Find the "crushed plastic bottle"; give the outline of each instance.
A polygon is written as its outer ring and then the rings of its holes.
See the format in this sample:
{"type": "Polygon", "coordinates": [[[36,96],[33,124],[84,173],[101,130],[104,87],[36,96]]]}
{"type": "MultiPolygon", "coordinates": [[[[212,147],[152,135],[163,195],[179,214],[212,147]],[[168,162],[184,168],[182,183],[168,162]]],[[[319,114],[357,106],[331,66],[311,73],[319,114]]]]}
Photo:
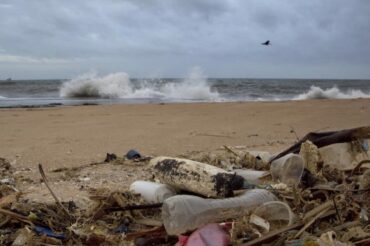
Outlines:
{"type": "Polygon", "coordinates": [[[197,228],[203,225],[210,223],[223,221],[228,218],[234,218],[238,216],[241,216],[247,212],[252,210],[266,202],[277,200],[277,198],[269,191],[261,189],[252,189],[254,190],[249,190],[237,197],[222,199],[206,199],[195,196],[187,195],[180,195],[174,196],[165,200],[162,207],[162,218],[166,230],[169,235],[178,235],[197,228]]]}

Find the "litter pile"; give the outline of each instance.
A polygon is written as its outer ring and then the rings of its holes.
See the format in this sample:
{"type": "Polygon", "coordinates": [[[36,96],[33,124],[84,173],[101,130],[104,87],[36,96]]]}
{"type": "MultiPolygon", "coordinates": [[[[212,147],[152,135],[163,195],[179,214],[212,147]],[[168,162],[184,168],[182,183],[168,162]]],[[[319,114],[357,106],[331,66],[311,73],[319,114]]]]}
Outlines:
{"type": "Polygon", "coordinates": [[[143,157],[138,151],[130,150],[123,159],[111,153],[100,165],[107,165],[113,163],[117,165],[137,165],[149,174],[147,179],[133,181],[128,190],[111,190],[107,188],[89,188],[89,206],[80,206],[72,200],[61,201],[50,185],[41,165],[38,166],[42,181],[56,202],[42,203],[28,199],[25,193],[19,189],[15,171],[7,160],[0,158],[0,245],[186,245],[305,245],[370,245],[370,239],[370,161],[368,141],[370,137],[370,127],[357,128],[333,132],[311,133],[288,149],[276,155],[267,152],[247,151],[225,146],[221,150],[208,153],[193,153],[179,157],[143,157]]]}

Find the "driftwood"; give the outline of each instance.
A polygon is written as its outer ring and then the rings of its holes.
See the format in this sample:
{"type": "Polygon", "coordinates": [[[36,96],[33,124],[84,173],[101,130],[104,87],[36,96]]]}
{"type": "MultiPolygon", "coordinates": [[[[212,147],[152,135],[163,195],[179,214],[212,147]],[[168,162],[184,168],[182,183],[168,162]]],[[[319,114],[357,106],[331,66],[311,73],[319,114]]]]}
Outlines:
{"type": "Polygon", "coordinates": [[[319,148],[329,145],[337,143],[341,143],[350,142],[359,139],[366,139],[370,138],[370,126],[365,126],[367,127],[362,127],[342,130],[338,131],[322,132],[319,133],[315,132],[310,132],[297,143],[280,153],[270,160],[270,163],[275,160],[290,153],[299,153],[301,146],[301,144],[308,140],[310,141],[319,148]]]}
{"type": "Polygon", "coordinates": [[[150,163],[153,169],[156,178],[160,180],[161,182],[172,186],[178,189],[184,190],[199,194],[208,197],[228,197],[233,195],[233,191],[243,188],[243,178],[234,173],[228,172],[220,168],[203,163],[185,159],[166,157],[158,157],[151,160],[150,163]]]}

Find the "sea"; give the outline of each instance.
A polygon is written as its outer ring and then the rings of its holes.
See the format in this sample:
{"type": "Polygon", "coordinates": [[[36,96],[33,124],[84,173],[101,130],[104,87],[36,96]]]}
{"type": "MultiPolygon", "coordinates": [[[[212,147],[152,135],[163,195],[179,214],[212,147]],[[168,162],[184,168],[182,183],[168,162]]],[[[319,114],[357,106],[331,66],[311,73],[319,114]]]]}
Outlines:
{"type": "Polygon", "coordinates": [[[131,78],[125,73],[114,73],[101,76],[94,73],[88,73],[70,79],[22,80],[0,80],[0,107],[41,107],[85,105],[114,104],[163,103],[224,102],[263,101],[277,101],[339,99],[370,98],[370,80],[307,79],[278,79],[228,78],[207,78],[197,73],[191,74],[186,78],[131,78]]]}

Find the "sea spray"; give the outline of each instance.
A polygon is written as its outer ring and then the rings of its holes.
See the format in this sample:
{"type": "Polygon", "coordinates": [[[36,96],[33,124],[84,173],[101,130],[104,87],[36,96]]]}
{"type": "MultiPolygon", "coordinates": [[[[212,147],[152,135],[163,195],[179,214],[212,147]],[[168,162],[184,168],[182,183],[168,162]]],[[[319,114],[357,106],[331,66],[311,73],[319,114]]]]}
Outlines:
{"type": "Polygon", "coordinates": [[[359,90],[351,89],[346,91],[342,91],[336,86],[327,89],[323,89],[317,86],[311,86],[309,90],[310,91],[305,92],[294,97],[293,100],[298,100],[319,99],[344,99],[365,98],[370,98],[370,94],[364,93],[363,91],[359,90]]]}
{"type": "Polygon", "coordinates": [[[177,99],[177,98],[181,99],[200,100],[209,100],[214,101],[221,98],[217,91],[212,91],[210,86],[207,84],[207,80],[205,76],[199,67],[194,67],[191,71],[189,77],[185,79],[180,83],[174,83],[166,84],[162,89],[162,91],[167,97],[177,99]]]}
{"type": "Polygon", "coordinates": [[[212,90],[205,77],[199,68],[194,68],[192,70],[187,78],[181,81],[170,81],[164,82],[160,80],[139,80],[131,81],[127,73],[115,73],[100,77],[95,73],[87,73],[70,80],[63,83],[60,89],[60,96],[63,98],[83,98],[87,97],[96,98],[119,98],[123,99],[130,98],[148,98],[167,99],[177,101],[185,101],[189,100],[200,101],[215,101],[220,99],[219,93],[212,90]]]}
{"type": "Polygon", "coordinates": [[[104,98],[120,98],[132,94],[132,89],[130,84],[130,80],[128,74],[124,73],[115,73],[107,75],[108,76],[99,77],[94,73],[88,73],[77,77],[62,84],[60,91],[60,96],[66,98],[81,98],[85,97],[104,98]]]}

